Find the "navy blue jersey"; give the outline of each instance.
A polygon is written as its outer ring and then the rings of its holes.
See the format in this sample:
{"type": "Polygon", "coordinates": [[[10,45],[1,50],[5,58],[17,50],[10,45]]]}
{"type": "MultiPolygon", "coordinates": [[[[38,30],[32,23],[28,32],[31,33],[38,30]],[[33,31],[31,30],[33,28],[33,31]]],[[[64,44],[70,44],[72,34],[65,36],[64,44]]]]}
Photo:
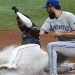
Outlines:
{"type": "Polygon", "coordinates": [[[39,39],[34,38],[29,34],[23,34],[22,37],[22,44],[36,44],[40,45],[40,43],[39,39]]]}

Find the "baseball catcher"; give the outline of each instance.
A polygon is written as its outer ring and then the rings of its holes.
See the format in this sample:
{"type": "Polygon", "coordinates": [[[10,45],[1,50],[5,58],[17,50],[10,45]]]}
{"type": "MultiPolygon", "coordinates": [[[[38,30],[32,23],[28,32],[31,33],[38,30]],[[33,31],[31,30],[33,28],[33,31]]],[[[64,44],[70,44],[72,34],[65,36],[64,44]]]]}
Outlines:
{"type": "Polygon", "coordinates": [[[13,9],[17,17],[16,18],[19,29],[21,30],[23,34],[22,35],[22,45],[17,47],[17,48],[14,49],[12,56],[9,61],[8,63],[0,65],[0,68],[4,68],[13,69],[11,68],[16,69],[17,68],[17,64],[16,66],[17,61],[19,58],[21,54],[21,50],[27,48],[25,49],[30,48],[28,49],[33,48],[35,50],[36,49],[40,50],[40,46],[39,35],[39,31],[36,26],[30,19],[27,15],[24,15],[20,13],[18,9],[14,6],[12,7],[12,11],[13,9]]]}

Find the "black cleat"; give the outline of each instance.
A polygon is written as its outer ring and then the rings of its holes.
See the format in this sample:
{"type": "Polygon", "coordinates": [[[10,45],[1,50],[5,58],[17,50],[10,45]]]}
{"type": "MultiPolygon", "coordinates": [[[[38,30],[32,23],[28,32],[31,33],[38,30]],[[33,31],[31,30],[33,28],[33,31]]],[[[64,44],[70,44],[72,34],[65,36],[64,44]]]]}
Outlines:
{"type": "Polygon", "coordinates": [[[14,7],[13,5],[12,9],[12,11],[13,9],[16,14],[19,10],[15,5],[14,7]]]}

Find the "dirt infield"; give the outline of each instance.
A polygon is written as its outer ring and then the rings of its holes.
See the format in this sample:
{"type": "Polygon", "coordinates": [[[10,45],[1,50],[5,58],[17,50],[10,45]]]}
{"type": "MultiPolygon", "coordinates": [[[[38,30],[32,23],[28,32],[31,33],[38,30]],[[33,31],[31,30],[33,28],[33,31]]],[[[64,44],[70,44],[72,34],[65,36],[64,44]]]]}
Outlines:
{"type": "MultiPolygon", "coordinates": [[[[0,30],[0,48],[2,48],[6,46],[13,45],[11,44],[16,44],[20,45],[21,43],[21,32],[18,30],[0,30]]],[[[48,36],[47,34],[45,35],[40,38],[41,43],[41,47],[45,48],[43,49],[47,49],[46,46],[47,48],[47,43],[55,40],[52,35],[51,37],[50,34],[48,36]]]]}
{"type": "Polygon", "coordinates": [[[14,44],[20,44],[21,40],[20,37],[21,39],[21,35],[20,31],[16,30],[18,31],[14,30],[6,30],[8,31],[4,30],[0,30],[0,48],[1,48],[14,44]]]}
{"type": "MultiPolygon", "coordinates": [[[[6,30],[8,31],[4,30],[0,30],[0,48],[3,48],[7,46],[15,44],[20,45],[21,43],[21,32],[18,30],[6,30]]],[[[40,38],[41,43],[41,47],[46,51],[47,51],[47,43],[49,43],[49,42],[57,40],[58,39],[54,38],[55,37],[51,35],[51,33],[48,35],[46,34],[40,38]]],[[[75,75],[75,72],[69,72],[71,73],[61,74],[59,75],[75,75]]],[[[74,61],[75,61],[75,58],[72,58],[69,60],[74,61]]]]}

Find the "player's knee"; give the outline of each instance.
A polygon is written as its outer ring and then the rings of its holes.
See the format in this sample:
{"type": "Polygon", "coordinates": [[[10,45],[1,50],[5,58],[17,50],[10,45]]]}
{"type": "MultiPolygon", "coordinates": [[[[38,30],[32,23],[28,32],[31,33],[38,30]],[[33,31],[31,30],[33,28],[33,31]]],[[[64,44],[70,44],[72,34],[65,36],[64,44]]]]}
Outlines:
{"type": "Polygon", "coordinates": [[[51,42],[49,43],[48,43],[47,47],[51,47],[55,45],[57,43],[55,42],[51,42]]]}
{"type": "Polygon", "coordinates": [[[52,50],[53,52],[53,48],[55,44],[55,42],[50,42],[52,43],[48,43],[47,47],[49,54],[52,50]]]}
{"type": "Polygon", "coordinates": [[[50,42],[52,43],[48,43],[47,47],[49,55],[50,55],[56,51],[54,48],[56,43],[57,42],[50,42]]]}
{"type": "Polygon", "coordinates": [[[55,47],[57,45],[61,45],[59,44],[64,42],[51,42],[49,43],[48,43],[47,47],[55,47]]]}

